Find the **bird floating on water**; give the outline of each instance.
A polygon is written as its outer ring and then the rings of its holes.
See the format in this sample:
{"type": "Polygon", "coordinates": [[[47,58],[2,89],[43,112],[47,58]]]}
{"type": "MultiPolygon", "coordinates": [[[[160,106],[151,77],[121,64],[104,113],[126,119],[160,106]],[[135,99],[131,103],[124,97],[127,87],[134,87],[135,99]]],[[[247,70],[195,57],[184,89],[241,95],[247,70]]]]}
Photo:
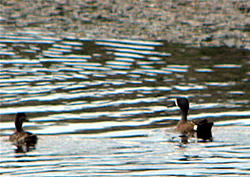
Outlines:
{"type": "Polygon", "coordinates": [[[27,148],[31,146],[35,146],[36,144],[38,139],[36,135],[29,132],[25,132],[22,126],[25,121],[27,122],[28,121],[27,117],[25,113],[17,113],[15,119],[14,124],[15,122],[15,130],[14,134],[10,135],[9,140],[10,141],[14,143],[20,150],[20,147],[24,146],[28,147],[27,148]]]}
{"type": "Polygon", "coordinates": [[[208,140],[212,141],[212,131],[211,131],[213,124],[213,122],[208,122],[208,120],[207,119],[203,119],[199,121],[188,121],[187,119],[189,108],[189,102],[187,98],[180,97],[182,98],[177,98],[176,101],[175,105],[177,105],[180,107],[181,111],[181,120],[177,123],[177,127],[176,130],[181,133],[183,137],[192,137],[196,136],[198,139],[202,139],[204,141],[208,140]]]}

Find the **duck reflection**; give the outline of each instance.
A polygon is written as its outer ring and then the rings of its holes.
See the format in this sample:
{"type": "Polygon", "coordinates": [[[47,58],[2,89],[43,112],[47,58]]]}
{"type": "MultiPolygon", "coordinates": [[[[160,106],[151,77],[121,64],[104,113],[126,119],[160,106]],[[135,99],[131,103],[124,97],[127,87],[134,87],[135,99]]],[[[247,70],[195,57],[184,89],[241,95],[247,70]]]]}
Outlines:
{"type": "Polygon", "coordinates": [[[188,143],[188,138],[190,138],[186,135],[180,135],[181,141],[181,143],[185,144],[188,143]]]}
{"type": "Polygon", "coordinates": [[[13,134],[9,137],[9,141],[10,141],[17,147],[16,151],[17,153],[24,152],[28,152],[34,149],[37,143],[38,139],[36,135],[29,132],[25,132],[22,127],[23,123],[23,122],[28,121],[27,117],[25,113],[17,113],[15,119],[14,124],[15,122],[15,130],[14,134],[13,134]]]}
{"type": "Polygon", "coordinates": [[[29,152],[35,149],[35,145],[33,144],[27,144],[23,145],[16,145],[16,147],[15,152],[18,153],[24,153],[29,152]]]}

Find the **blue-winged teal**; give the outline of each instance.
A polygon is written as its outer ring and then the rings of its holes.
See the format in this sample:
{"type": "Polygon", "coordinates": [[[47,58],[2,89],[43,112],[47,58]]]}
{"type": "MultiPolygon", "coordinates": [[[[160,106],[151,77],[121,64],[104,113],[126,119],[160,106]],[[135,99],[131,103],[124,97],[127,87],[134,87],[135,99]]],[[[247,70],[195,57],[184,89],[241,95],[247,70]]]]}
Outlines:
{"type": "Polygon", "coordinates": [[[208,122],[207,119],[203,119],[199,121],[193,122],[195,121],[188,121],[187,118],[188,113],[189,109],[189,103],[188,99],[184,98],[177,98],[177,100],[176,101],[181,110],[181,120],[178,122],[176,130],[182,134],[182,135],[189,136],[195,136],[195,132],[198,139],[203,139],[204,141],[209,140],[211,141],[212,139],[212,134],[211,130],[213,125],[213,122],[208,122]]]}
{"type": "Polygon", "coordinates": [[[14,134],[12,134],[9,138],[10,141],[19,146],[22,145],[26,145],[31,146],[36,144],[38,139],[37,136],[29,132],[25,132],[22,127],[23,122],[28,121],[28,120],[25,113],[17,113],[15,119],[15,130],[14,134]]]}

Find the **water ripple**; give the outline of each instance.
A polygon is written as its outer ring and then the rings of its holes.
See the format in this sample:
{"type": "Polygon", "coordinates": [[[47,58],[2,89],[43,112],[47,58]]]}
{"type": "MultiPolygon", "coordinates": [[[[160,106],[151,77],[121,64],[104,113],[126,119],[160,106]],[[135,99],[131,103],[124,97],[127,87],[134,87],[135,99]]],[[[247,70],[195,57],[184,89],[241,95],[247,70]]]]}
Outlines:
{"type": "Polygon", "coordinates": [[[249,100],[248,77],[249,73],[245,53],[235,52],[238,56],[224,56],[223,60],[218,59],[221,55],[221,51],[214,50],[220,54],[205,55],[210,59],[201,60],[204,56],[190,56],[189,52],[203,53],[196,49],[171,47],[163,42],[155,41],[102,39],[92,40],[84,38],[78,39],[71,37],[62,38],[36,31],[26,31],[23,35],[10,33],[0,36],[0,75],[1,79],[0,84],[1,103],[0,110],[0,139],[1,143],[0,150],[1,158],[0,162],[1,174],[7,176],[138,176],[233,176],[249,176],[249,149],[250,123],[249,100]],[[190,112],[189,119],[199,119],[206,118],[214,122],[213,133],[214,141],[206,143],[197,142],[192,138],[188,144],[180,144],[180,138],[173,127],[180,118],[178,107],[167,107],[168,101],[172,101],[179,96],[189,97],[190,103],[190,112]],[[38,134],[39,140],[35,150],[25,153],[14,153],[15,149],[8,141],[8,137],[14,130],[13,118],[17,112],[26,112],[31,122],[24,123],[24,128],[34,133],[38,134]]]}

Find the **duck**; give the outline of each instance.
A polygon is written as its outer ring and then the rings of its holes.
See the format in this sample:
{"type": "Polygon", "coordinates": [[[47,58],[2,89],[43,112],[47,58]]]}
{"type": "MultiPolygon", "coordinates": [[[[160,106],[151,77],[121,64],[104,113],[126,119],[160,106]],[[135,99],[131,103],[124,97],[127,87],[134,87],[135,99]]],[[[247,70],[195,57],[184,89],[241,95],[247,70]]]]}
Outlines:
{"type": "Polygon", "coordinates": [[[36,137],[38,136],[29,132],[25,132],[23,128],[22,129],[23,122],[28,121],[27,117],[25,113],[17,113],[15,119],[14,124],[15,122],[15,130],[14,134],[10,135],[9,140],[10,141],[14,143],[15,145],[20,146],[24,145],[27,146],[34,146],[37,142],[38,138],[36,137]]]}
{"type": "Polygon", "coordinates": [[[212,136],[212,130],[213,122],[208,122],[208,120],[207,119],[203,119],[195,122],[193,121],[188,121],[187,119],[189,108],[189,102],[187,98],[181,97],[179,98],[177,98],[176,101],[175,105],[177,105],[180,107],[181,111],[181,119],[177,124],[176,130],[182,134],[182,136],[192,137],[196,137],[197,139],[201,139],[204,141],[208,140],[212,141],[213,137],[212,136]]]}
{"type": "Polygon", "coordinates": [[[181,119],[177,124],[176,130],[182,134],[183,136],[187,136],[194,137],[195,135],[195,123],[192,121],[188,121],[187,119],[189,108],[189,102],[187,98],[177,98],[175,103],[181,110],[181,119]]]}

